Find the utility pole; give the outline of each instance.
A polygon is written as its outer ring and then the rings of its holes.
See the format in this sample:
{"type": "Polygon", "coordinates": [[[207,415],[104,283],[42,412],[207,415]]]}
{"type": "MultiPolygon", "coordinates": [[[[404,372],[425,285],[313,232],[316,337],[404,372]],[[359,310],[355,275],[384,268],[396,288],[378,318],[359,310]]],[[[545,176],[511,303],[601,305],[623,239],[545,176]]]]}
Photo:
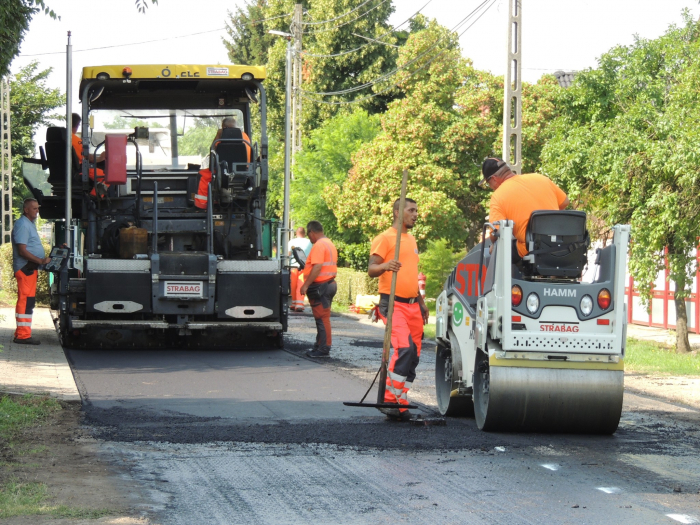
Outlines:
{"type": "Polygon", "coordinates": [[[518,174],[522,172],[521,146],[522,142],[522,124],[521,119],[522,113],[521,64],[522,0],[508,0],[509,5],[508,32],[507,68],[504,77],[503,143],[503,159],[510,167],[513,172],[518,174]]]}
{"type": "Polygon", "coordinates": [[[8,79],[4,78],[0,80],[0,172],[1,176],[0,185],[0,203],[2,211],[0,228],[1,226],[0,244],[11,242],[12,218],[12,167],[11,144],[11,127],[10,88],[8,79]]]}
{"type": "Polygon", "coordinates": [[[302,36],[303,32],[302,19],[302,4],[298,3],[294,7],[293,19],[291,27],[291,32],[293,36],[293,43],[292,102],[292,150],[294,154],[302,150],[302,99],[301,95],[302,83],[302,36]]]}

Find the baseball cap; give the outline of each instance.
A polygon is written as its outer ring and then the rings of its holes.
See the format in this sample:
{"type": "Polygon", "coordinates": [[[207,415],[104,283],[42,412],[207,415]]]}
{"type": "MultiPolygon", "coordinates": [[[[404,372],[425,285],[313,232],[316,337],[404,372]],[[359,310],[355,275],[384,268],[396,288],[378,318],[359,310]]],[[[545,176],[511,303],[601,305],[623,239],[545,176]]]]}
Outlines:
{"type": "Polygon", "coordinates": [[[507,165],[502,159],[496,158],[487,158],[482,165],[482,175],[483,179],[480,181],[479,186],[483,188],[487,187],[488,183],[487,184],[488,179],[498,172],[502,168],[507,165]]]}

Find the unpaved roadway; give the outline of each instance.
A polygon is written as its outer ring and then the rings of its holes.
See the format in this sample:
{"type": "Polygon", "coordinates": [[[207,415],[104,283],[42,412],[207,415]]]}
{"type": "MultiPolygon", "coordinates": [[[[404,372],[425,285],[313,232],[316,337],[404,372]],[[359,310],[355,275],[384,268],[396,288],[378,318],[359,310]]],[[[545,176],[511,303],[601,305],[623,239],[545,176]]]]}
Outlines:
{"type": "MultiPolygon", "coordinates": [[[[376,410],[344,407],[341,401],[360,400],[379,364],[383,329],[349,316],[333,316],[334,342],[332,359],[313,361],[302,357],[315,335],[311,315],[293,315],[285,351],[229,352],[175,351],[67,351],[83,400],[86,424],[101,443],[102,454],[121,467],[125,477],[149,501],[138,509],[151,524],[281,524],[408,523],[413,524],[700,523],[700,411],[626,392],[622,422],[615,436],[593,436],[481,433],[472,419],[449,419],[445,426],[387,422],[376,410]]],[[[426,418],[434,413],[434,345],[425,344],[412,399],[423,404],[426,418]]]]}

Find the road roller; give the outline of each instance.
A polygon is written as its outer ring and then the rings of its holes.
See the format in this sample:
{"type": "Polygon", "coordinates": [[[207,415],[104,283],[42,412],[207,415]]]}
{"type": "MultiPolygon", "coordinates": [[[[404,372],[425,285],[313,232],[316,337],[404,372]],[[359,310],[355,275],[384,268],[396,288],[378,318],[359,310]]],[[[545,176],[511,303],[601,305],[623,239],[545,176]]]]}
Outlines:
{"type": "Polygon", "coordinates": [[[484,224],[482,242],[472,249],[450,274],[436,303],[436,393],[439,410],[444,416],[470,416],[475,418],[478,428],[485,431],[549,432],[613,434],[621,417],[627,316],[624,300],[627,252],[630,229],[628,225],[614,225],[612,242],[598,249],[589,261],[588,251],[590,243],[585,212],[541,210],[532,213],[526,234],[527,255],[514,264],[512,257],[515,248],[512,220],[484,224]]]}

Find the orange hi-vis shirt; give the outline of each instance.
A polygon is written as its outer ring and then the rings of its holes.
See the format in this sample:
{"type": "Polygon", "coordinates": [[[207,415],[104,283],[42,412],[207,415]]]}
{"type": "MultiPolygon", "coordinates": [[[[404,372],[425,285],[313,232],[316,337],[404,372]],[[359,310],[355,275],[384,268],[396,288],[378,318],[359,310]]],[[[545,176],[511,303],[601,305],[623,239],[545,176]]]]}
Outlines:
{"type": "Polygon", "coordinates": [[[81,138],[76,134],[72,134],[72,145],[74,150],[75,150],[79,160],[82,164],[83,156],[83,143],[81,138]]]}
{"type": "Polygon", "coordinates": [[[313,265],[321,264],[322,268],[320,273],[313,282],[320,283],[328,281],[336,277],[337,271],[337,264],[338,256],[336,248],[330,239],[324,237],[319,239],[313,244],[310,252],[307,258],[303,273],[305,282],[309,277],[313,265]]]}
{"type": "Polygon", "coordinates": [[[508,219],[514,221],[514,235],[517,240],[517,249],[521,257],[525,256],[528,252],[525,242],[527,228],[531,214],[536,210],[559,210],[567,197],[566,193],[547,177],[539,174],[525,174],[512,177],[504,182],[496,189],[491,198],[490,203],[489,222],[493,223],[497,221],[508,219]]]}
{"type": "MultiPolygon", "coordinates": [[[[409,299],[419,296],[418,275],[418,267],[419,257],[417,245],[414,237],[407,233],[402,233],[400,247],[399,262],[403,265],[397,273],[396,296],[409,299]]],[[[376,237],[372,242],[370,254],[379,256],[386,262],[394,259],[395,253],[397,230],[393,226],[376,237]]],[[[385,271],[379,278],[379,294],[390,294],[393,271],[385,271]]]]}

